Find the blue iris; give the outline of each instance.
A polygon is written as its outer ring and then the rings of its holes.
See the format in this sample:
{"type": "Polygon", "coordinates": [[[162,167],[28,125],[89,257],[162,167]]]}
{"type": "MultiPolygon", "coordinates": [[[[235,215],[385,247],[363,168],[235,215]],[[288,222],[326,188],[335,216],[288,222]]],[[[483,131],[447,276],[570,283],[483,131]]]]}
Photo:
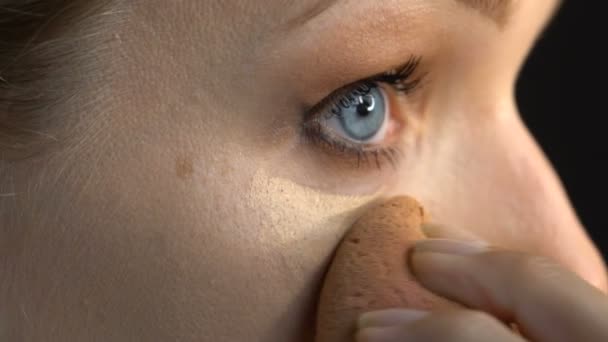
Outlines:
{"type": "Polygon", "coordinates": [[[385,112],[386,108],[385,99],[381,91],[378,87],[371,87],[364,92],[356,91],[348,96],[348,101],[341,101],[339,120],[342,127],[346,134],[351,138],[358,141],[365,141],[371,139],[379,132],[383,125],[385,118],[385,112]]]}

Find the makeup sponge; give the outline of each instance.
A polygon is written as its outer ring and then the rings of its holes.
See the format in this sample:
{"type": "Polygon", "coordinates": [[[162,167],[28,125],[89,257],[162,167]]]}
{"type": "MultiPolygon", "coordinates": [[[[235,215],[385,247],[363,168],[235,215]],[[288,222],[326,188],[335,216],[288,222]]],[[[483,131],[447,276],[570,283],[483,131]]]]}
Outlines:
{"type": "Polygon", "coordinates": [[[433,294],[419,285],[408,270],[407,261],[407,253],[414,241],[426,238],[420,229],[425,217],[424,209],[413,199],[406,197],[398,197],[368,211],[354,224],[339,246],[324,281],[318,305],[315,342],[340,342],[353,341],[357,318],[364,312],[398,307],[431,310],[442,308],[454,307],[455,304],[433,294]]]}

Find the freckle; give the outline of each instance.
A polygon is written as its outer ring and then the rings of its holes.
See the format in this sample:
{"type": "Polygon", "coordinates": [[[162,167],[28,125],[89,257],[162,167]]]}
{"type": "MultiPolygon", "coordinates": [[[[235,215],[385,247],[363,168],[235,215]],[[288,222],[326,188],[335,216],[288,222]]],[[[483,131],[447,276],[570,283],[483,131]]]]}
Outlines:
{"type": "Polygon", "coordinates": [[[221,165],[222,174],[228,177],[233,174],[234,170],[234,168],[231,164],[227,163],[222,166],[221,165]]]}
{"type": "Polygon", "coordinates": [[[176,173],[179,178],[183,180],[186,180],[192,176],[194,172],[194,167],[193,162],[191,158],[185,157],[178,157],[176,160],[176,173]]]}

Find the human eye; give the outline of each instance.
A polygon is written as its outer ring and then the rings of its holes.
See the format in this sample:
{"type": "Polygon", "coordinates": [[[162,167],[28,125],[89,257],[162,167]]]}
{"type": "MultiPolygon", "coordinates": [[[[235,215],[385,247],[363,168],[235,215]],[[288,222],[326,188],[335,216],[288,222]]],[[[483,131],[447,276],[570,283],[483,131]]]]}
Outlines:
{"type": "Polygon", "coordinates": [[[342,88],[334,92],[312,108],[307,114],[303,125],[305,138],[325,151],[348,159],[355,160],[357,167],[364,165],[372,165],[380,168],[386,160],[395,166],[401,153],[398,144],[398,139],[404,128],[406,120],[403,110],[394,97],[408,96],[418,89],[421,82],[421,77],[417,71],[421,59],[413,57],[400,67],[355,83],[342,88]]]}

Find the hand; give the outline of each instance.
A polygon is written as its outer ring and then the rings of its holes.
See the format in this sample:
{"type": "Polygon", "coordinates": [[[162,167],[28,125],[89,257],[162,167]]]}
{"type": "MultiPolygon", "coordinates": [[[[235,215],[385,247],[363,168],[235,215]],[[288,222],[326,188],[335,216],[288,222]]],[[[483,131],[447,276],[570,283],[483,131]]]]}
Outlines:
{"type": "Polygon", "coordinates": [[[468,309],[439,312],[426,312],[404,309],[397,309],[367,313],[361,316],[356,341],[363,342],[447,341],[462,342],[488,341],[497,342],[510,342],[530,340],[540,342],[575,341],[608,341],[608,298],[604,294],[561,266],[545,258],[492,248],[480,242],[435,239],[422,241],[411,251],[409,261],[412,272],[425,287],[438,294],[465,305],[468,309]],[[514,331],[514,325],[521,334],[514,331]]]}

